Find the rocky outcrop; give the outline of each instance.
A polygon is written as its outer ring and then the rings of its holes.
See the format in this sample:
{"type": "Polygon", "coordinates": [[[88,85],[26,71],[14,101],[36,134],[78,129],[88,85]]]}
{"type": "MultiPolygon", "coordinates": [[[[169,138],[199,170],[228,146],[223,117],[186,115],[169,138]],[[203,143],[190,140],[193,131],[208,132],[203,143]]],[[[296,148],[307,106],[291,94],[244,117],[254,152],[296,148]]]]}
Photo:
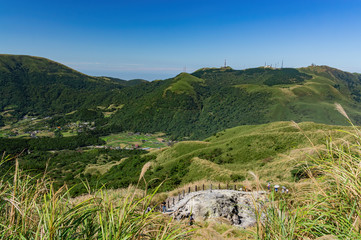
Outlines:
{"type": "Polygon", "coordinates": [[[179,201],[173,206],[169,208],[167,213],[179,220],[187,218],[192,214],[195,220],[201,220],[225,218],[232,224],[245,228],[253,225],[256,223],[255,210],[255,206],[261,206],[266,200],[266,192],[248,192],[229,190],[208,190],[206,191],[200,191],[187,194],[184,198],[179,201]]]}

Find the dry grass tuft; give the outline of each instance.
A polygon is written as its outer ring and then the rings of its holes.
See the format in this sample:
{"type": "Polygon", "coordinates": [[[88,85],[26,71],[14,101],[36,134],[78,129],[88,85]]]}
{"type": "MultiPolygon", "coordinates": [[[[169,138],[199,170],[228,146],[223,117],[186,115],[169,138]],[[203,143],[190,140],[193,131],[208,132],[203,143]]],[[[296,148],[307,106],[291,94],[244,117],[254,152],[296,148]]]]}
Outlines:
{"type": "Polygon", "coordinates": [[[347,119],[348,119],[349,122],[351,122],[350,118],[349,117],[344,109],[339,103],[335,103],[335,109],[347,119]]]}
{"type": "MultiPolygon", "coordinates": [[[[258,239],[335,239],[334,235],[339,239],[361,239],[361,158],[360,154],[361,150],[361,135],[358,129],[353,125],[354,132],[344,132],[349,135],[335,140],[330,137],[328,141],[325,149],[315,149],[318,154],[304,162],[307,167],[303,170],[308,174],[307,178],[296,184],[296,191],[286,196],[272,195],[269,203],[259,212],[258,217],[259,220],[257,230],[258,239]]],[[[336,104],[336,109],[346,118],[350,120],[341,105],[336,104]]],[[[298,125],[294,124],[301,131],[298,125]]]]}
{"type": "MultiPolygon", "coordinates": [[[[92,194],[85,195],[74,199],[70,198],[69,189],[65,186],[55,190],[53,186],[46,178],[36,179],[29,176],[20,170],[16,163],[15,172],[8,176],[3,176],[0,180],[0,239],[41,239],[45,240],[56,239],[119,239],[189,239],[190,235],[189,228],[183,226],[178,222],[160,213],[155,212],[154,207],[151,203],[156,192],[143,196],[144,191],[140,191],[133,186],[126,189],[106,192],[99,190],[92,194]],[[152,207],[152,211],[145,211],[148,207],[152,207]]],[[[149,163],[144,169],[143,174],[149,166],[149,163]]],[[[7,157],[2,157],[2,163],[7,157]]]]}
{"type": "Polygon", "coordinates": [[[140,174],[138,182],[139,184],[139,181],[143,178],[144,178],[145,173],[149,170],[152,165],[152,162],[147,162],[143,167],[140,174]]]}

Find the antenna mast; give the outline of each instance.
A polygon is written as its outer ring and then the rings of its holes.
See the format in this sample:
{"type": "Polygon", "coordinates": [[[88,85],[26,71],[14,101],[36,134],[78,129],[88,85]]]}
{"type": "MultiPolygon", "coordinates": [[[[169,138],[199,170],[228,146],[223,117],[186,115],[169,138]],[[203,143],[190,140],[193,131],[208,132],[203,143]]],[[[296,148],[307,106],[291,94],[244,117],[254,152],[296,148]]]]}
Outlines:
{"type": "Polygon", "coordinates": [[[226,68],[227,67],[226,60],[225,58],[224,64],[224,68],[226,68]]]}

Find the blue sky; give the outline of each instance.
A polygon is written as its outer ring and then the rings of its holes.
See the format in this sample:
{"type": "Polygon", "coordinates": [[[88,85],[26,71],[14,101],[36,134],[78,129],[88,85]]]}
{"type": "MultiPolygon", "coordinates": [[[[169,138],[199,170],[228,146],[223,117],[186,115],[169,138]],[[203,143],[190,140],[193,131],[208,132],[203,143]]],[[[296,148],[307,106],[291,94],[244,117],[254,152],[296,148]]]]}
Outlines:
{"type": "Polygon", "coordinates": [[[118,1],[102,0],[73,1],[0,0],[0,53],[34,55],[48,58],[60,62],[86,74],[118,77],[123,79],[142,78],[150,80],[172,77],[182,71],[185,66],[188,73],[202,67],[220,67],[226,58],[228,65],[236,69],[240,69],[260,66],[266,63],[280,65],[283,59],[285,67],[298,67],[307,66],[313,63],[320,65],[327,65],[351,72],[361,72],[361,0],[295,0],[281,1],[241,0],[237,1],[187,0],[118,1]]]}

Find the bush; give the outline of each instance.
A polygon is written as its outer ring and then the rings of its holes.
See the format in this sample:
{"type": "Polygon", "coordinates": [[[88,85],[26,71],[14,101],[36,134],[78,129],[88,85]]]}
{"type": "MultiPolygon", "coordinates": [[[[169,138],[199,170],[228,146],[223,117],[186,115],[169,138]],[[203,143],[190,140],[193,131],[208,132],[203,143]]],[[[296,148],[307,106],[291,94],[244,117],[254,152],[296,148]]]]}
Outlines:
{"type": "Polygon", "coordinates": [[[243,175],[235,174],[231,174],[230,177],[233,182],[236,182],[245,180],[245,177],[243,175]]]}
{"type": "Polygon", "coordinates": [[[297,165],[291,170],[291,174],[295,181],[300,181],[302,179],[309,178],[308,171],[308,165],[304,164],[299,164],[301,165],[297,165]]]}

